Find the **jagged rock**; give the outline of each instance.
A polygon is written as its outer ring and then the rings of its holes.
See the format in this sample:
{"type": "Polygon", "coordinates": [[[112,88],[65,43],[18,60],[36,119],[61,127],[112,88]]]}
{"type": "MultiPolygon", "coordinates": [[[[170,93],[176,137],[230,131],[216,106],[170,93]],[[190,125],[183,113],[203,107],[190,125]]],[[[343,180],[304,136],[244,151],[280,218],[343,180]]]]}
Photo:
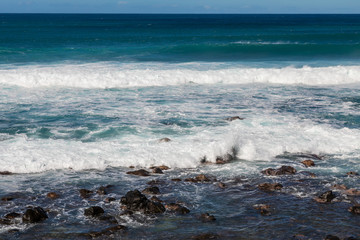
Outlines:
{"type": "Polygon", "coordinates": [[[54,192],[49,192],[47,195],[47,197],[54,200],[55,199],[59,198],[60,197],[59,194],[58,194],[54,192]]]}
{"type": "Polygon", "coordinates": [[[257,204],[253,206],[255,208],[253,209],[260,210],[261,215],[271,215],[270,208],[270,206],[265,204],[257,204]]]}
{"type": "Polygon", "coordinates": [[[103,214],[104,212],[104,211],[101,207],[97,206],[94,206],[90,207],[84,210],[84,215],[87,216],[93,217],[97,217],[103,214]]]}
{"type": "Polygon", "coordinates": [[[200,219],[204,222],[208,222],[215,221],[216,219],[213,215],[209,215],[209,213],[203,213],[202,215],[201,213],[200,219]]]}
{"type": "Polygon", "coordinates": [[[46,213],[43,208],[39,207],[34,207],[36,208],[28,209],[27,209],[22,218],[23,222],[30,223],[34,223],[42,221],[48,218],[47,214],[46,213]]]}
{"type": "Polygon", "coordinates": [[[170,138],[164,137],[166,138],[162,138],[157,141],[160,143],[169,142],[172,140],[170,138]]]}
{"type": "Polygon", "coordinates": [[[166,204],[165,206],[166,210],[173,212],[175,212],[181,214],[186,214],[190,212],[190,210],[185,207],[181,206],[180,204],[174,203],[169,203],[171,204],[166,204]]]}
{"type": "Polygon", "coordinates": [[[354,214],[360,215],[360,205],[356,205],[351,207],[347,210],[350,212],[354,214]]]}
{"type": "Polygon", "coordinates": [[[327,235],[324,239],[325,240],[340,240],[340,238],[336,236],[331,235],[327,235]]]}
{"type": "Polygon", "coordinates": [[[173,181],[178,182],[183,180],[179,178],[175,178],[170,180],[173,181]]]}
{"type": "Polygon", "coordinates": [[[97,238],[103,236],[109,236],[114,234],[120,231],[126,231],[127,229],[127,227],[122,225],[118,225],[116,226],[110,227],[98,232],[91,232],[84,235],[86,235],[93,238],[97,238]]]}
{"type": "Polygon", "coordinates": [[[246,118],[242,118],[238,116],[232,116],[234,117],[229,117],[224,120],[230,121],[239,120],[243,120],[246,118]]]}
{"type": "Polygon", "coordinates": [[[135,191],[129,191],[125,196],[121,198],[121,203],[125,205],[127,210],[140,211],[141,211],[147,214],[152,214],[163,213],[165,210],[164,206],[161,203],[157,202],[153,202],[147,199],[146,196],[141,193],[137,190],[133,190],[135,191]]]}
{"type": "Polygon", "coordinates": [[[142,193],[147,194],[152,194],[157,195],[155,194],[160,194],[160,191],[158,187],[154,186],[155,187],[150,187],[143,190],[142,193]]]}
{"type": "Polygon", "coordinates": [[[164,174],[162,170],[161,169],[157,167],[158,168],[154,168],[152,169],[152,173],[160,174],[164,174]]]}
{"type": "Polygon", "coordinates": [[[258,185],[258,188],[263,191],[270,191],[281,190],[283,186],[279,183],[263,183],[258,185]]]}
{"type": "Polygon", "coordinates": [[[84,198],[89,198],[93,192],[93,191],[85,189],[80,189],[79,192],[81,197],[84,198]]]}
{"type": "Polygon", "coordinates": [[[153,196],[150,198],[151,201],[156,202],[161,202],[159,203],[164,202],[158,198],[159,197],[153,196]]]}
{"type": "Polygon", "coordinates": [[[357,172],[351,171],[346,173],[348,174],[346,175],[351,176],[358,176],[359,174],[357,172]]]}
{"type": "Polygon", "coordinates": [[[300,162],[307,167],[311,167],[316,165],[315,164],[314,161],[310,160],[303,160],[305,161],[300,162]]]}
{"type": "Polygon", "coordinates": [[[107,197],[109,198],[105,198],[104,201],[104,202],[109,203],[116,200],[116,199],[112,197],[107,197]]]}
{"type": "Polygon", "coordinates": [[[0,175],[13,175],[13,173],[8,171],[0,171],[0,175]]]}
{"type": "Polygon", "coordinates": [[[322,193],[320,196],[315,198],[314,200],[319,203],[330,203],[335,197],[336,199],[335,193],[334,195],[332,191],[329,191],[322,193]]]}
{"type": "Polygon", "coordinates": [[[269,176],[287,175],[292,175],[296,173],[296,169],[290,166],[283,166],[277,169],[269,168],[262,171],[260,172],[262,173],[269,176]]]}
{"type": "Polygon", "coordinates": [[[139,169],[141,170],[131,171],[127,172],[127,174],[135,175],[140,176],[150,176],[150,173],[147,171],[143,169],[139,169]]]}
{"type": "Polygon", "coordinates": [[[204,233],[206,234],[202,234],[196,235],[191,237],[191,239],[196,240],[207,240],[216,239],[220,239],[220,236],[218,234],[208,233],[204,233]]]}

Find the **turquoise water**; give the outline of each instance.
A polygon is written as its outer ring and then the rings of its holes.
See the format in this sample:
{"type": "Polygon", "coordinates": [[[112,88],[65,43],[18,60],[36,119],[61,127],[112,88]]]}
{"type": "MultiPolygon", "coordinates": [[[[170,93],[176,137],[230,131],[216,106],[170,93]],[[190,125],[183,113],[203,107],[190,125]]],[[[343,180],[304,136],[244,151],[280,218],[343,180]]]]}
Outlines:
{"type": "Polygon", "coordinates": [[[16,199],[8,202],[0,201],[0,217],[12,211],[24,212],[27,206],[34,205],[49,209],[49,219],[39,224],[0,225],[0,238],[9,239],[47,238],[58,239],[84,239],[82,233],[109,228],[109,223],[83,217],[83,209],[95,204],[101,206],[120,223],[129,227],[127,234],[113,236],[125,239],[187,239],[199,233],[213,232],[225,239],[288,239],[297,234],[303,235],[309,239],[323,239],[327,234],[359,237],[358,217],[349,213],[347,208],[360,201],[359,196],[350,196],[336,189],[336,203],[321,205],[312,200],[335,184],[344,184],[349,188],[360,189],[359,178],[346,176],[349,171],[360,172],[360,35],[360,15],[154,15],[0,14],[0,171],[9,171],[17,174],[8,176],[0,176],[0,197],[16,194],[16,199]],[[159,187],[162,193],[159,197],[166,202],[180,202],[191,210],[190,215],[180,216],[168,212],[159,216],[122,216],[119,200],[128,191],[147,187],[146,182],[153,179],[165,180],[159,187]],[[115,185],[110,195],[118,200],[110,205],[104,201],[107,196],[94,195],[92,199],[81,199],[77,191],[81,188],[96,189],[107,184],[115,185]],[[172,168],[164,174],[143,178],[127,175],[128,167],[145,168],[163,164],[172,168]],[[216,183],[198,184],[185,182],[175,183],[169,179],[192,177],[200,173],[211,175],[229,186],[223,190],[216,183]],[[264,168],[292,165],[298,172],[295,176],[267,177],[260,173],[264,168]],[[257,184],[265,182],[281,182],[285,187],[278,193],[265,193],[258,190],[257,184]],[[201,158],[215,163],[216,157],[235,152],[236,161],[223,165],[201,165],[201,158]],[[252,206],[259,203],[271,204],[272,216],[262,216],[252,206]],[[316,167],[308,168],[299,163],[311,154],[321,155],[322,159],[315,159],[316,167]],[[203,212],[209,212],[217,218],[215,223],[203,223],[197,218],[203,212]],[[59,199],[51,201],[44,196],[52,190],[61,194],[59,199]],[[245,119],[229,122],[224,119],[239,115],[245,119]],[[157,140],[166,137],[171,138],[171,142],[161,143],[157,140]],[[305,171],[314,172],[318,176],[312,179],[305,171]],[[19,230],[9,233],[10,228],[19,230]]]}

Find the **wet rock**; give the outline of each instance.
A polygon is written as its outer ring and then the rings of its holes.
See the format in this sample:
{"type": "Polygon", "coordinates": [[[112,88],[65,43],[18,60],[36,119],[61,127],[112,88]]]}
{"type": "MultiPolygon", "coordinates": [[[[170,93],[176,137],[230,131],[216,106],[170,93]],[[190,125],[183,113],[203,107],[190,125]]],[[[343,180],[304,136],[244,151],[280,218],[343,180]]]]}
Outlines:
{"type": "Polygon", "coordinates": [[[59,198],[60,197],[59,194],[58,194],[54,192],[49,192],[46,196],[51,199],[53,200],[59,198]]]}
{"type": "Polygon", "coordinates": [[[4,196],[6,197],[2,197],[1,200],[2,201],[11,201],[15,199],[14,197],[10,196],[4,196]]]}
{"type": "Polygon", "coordinates": [[[160,174],[164,174],[162,170],[159,168],[153,168],[152,171],[152,173],[160,174]]]}
{"type": "Polygon", "coordinates": [[[161,165],[159,166],[153,166],[149,168],[151,169],[158,168],[162,170],[168,170],[171,168],[165,165],[161,165]]]}
{"type": "Polygon", "coordinates": [[[360,215],[360,205],[356,205],[351,207],[347,210],[350,212],[354,214],[360,215]]]}
{"type": "Polygon", "coordinates": [[[157,180],[152,180],[146,183],[149,185],[160,185],[165,184],[165,181],[164,180],[160,180],[156,179],[157,180]]]}
{"type": "Polygon", "coordinates": [[[193,178],[189,178],[185,179],[185,181],[190,182],[198,183],[199,182],[210,182],[213,180],[209,179],[211,178],[203,174],[200,174],[193,178]]]}
{"type": "Polygon", "coordinates": [[[14,223],[9,219],[0,219],[0,225],[10,225],[14,223]]]}
{"type": "Polygon", "coordinates": [[[88,198],[92,195],[93,191],[85,189],[80,189],[79,192],[81,197],[84,198],[88,198]]]}
{"type": "Polygon", "coordinates": [[[326,240],[340,240],[340,238],[336,236],[332,235],[328,235],[323,239],[326,240]]]}
{"type": "Polygon", "coordinates": [[[224,156],[217,156],[216,159],[216,164],[224,164],[229,163],[235,160],[235,156],[234,155],[227,153],[229,154],[225,154],[224,156]]]}
{"type": "Polygon", "coordinates": [[[98,195],[104,195],[108,194],[108,190],[114,186],[112,185],[108,185],[106,186],[101,186],[96,190],[98,191],[96,191],[98,195]]]}
{"type": "Polygon", "coordinates": [[[300,174],[310,177],[315,178],[316,176],[317,175],[313,173],[308,171],[302,171],[298,173],[300,173],[300,174]]]}
{"type": "Polygon", "coordinates": [[[160,143],[170,142],[172,140],[170,138],[164,137],[166,138],[162,138],[157,141],[160,143]]]}
{"type": "Polygon", "coordinates": [[[179,178],[174,178],[170,180],[173,181],[178,182],[183,180],[179,178]]]}
{"type": "Polygon", "coordinates": [[[42,221],[48,218],[48,217],[44,209],[40,207],[34,207],[36,208],[27,209],[22,218],[23,222],[30,223],[34,223],[42,221]]]}
{"type": "Polygon", "coordinates": [[[115,234],[119,232],[122,232],[127,230],[127,227],[122,225],[118,225],[116,226],[110,227],[98,232],[93,232],[85,234],[86,235],[93,238],[97,238],[103,236],[109,236],[115,234]]]}
{"type": "Polygon", "coordinates": [[[125,196],[121,198],[121,203],[125,206],[127,210],[137,211],[141,211],[148,214],[152,214],[163,213],[165,210],[164,206],[161,203],[157,202],[153,202],[147,199],[146,196],[141,193],[137,190],[133,190],[135,191],[129,191],[125,196]]]}
{"type": "Polygon", "coordinates": [[[253,209],[260,210],[261,215],[265,215],[266,216],[271,215],[270,208],[270,206],[265,204],[257,204],[253,206],[255,208],[253,209]]]}
{"type": "Polygon", "coordinates": [[[220,236],[218,234],[210,233],[204,233],[206,234],[201,234],[191,237],[191,239],[198,240],[207,240],[216,239],[220,239],[220,236]]]}
{"type": "Polygon", "coordinates": [[[228,121],[241,120],[243,120],[246,118],[242,118],[238,116],[232,116],[234,117],[229,117],[224,120],[228,121]]]}
{"type": "Polygon", "coordinates": [[[93,217],[97,217],[103,214],[104,212],[104,211],[101,207],[97,206],[94,206],[90,207],[84,210],[84,215],[87,216],[93,217]]]}
{"type": "Polygon", "coordinates": [[[109,198],[105,198],[104,201],[104,202],[109,203],[116,200],[116,199],[112,197],[107,197],[109,198]]]}
{"type": "Polygon", "coordinates": [[[154,186],[155,187],[150,187],[143,190],[142,193],[147,194],[154,194],[152,195],[160,194],[160,191],[158,187],[154,186]]]}
{"type": "Polygon", "coordinates": [[[346,173],[348,174],[346,175],[351,176],[358,176],[359,174],[357,172],[351,171],[346,173]]]}
{"type": "Polygon", "coordinates": [[[7,214],[3,217],[6,219],[13,219],[21,217],[21,214],[14,212],[12,212],[7,214]]]}
{"type": "Polygon", "coordinates": [[[226,188],[226,184],[221,182],[220,183],[219,181],[218,186],[223,189],[226,188]]]}
{"type": "Polygon", "coordinates": [[[345,194],[346,194],[350,196],[360,196],[360,190],[359,190],[352,188],[347,190],[346,189],[345,194]]]}
{"type": "Polygon", "coordinates": [[[281,190],[283,187],[284,186],[279,183],[262,183],[258,185],[258,188],[263,191],[270,191],[281,190]]]}
{"type": "Polygon", "coordinates": [[[322,193],[320,196],[315,198],[314,200],[319,203],[330,203],[335,197],[336,199],[336,195],[331,191],[327,191],[327,192],[322,193]]]}
{"type": "Polygon", "coordinates": [[[0,171],[0,175],[12,175],[14,174],[8,171],[0,171]]]}
{"type": "Polygon", "coordinates": [[[129,168],[133,169],[134,168],[136,167],[134,166],[129,166],[129,168]]]}
{"type": "Polygon", "coordinates": [[[139,169],[141,170],[131,171],[127,172],[127,174],[141,176],[150,176],[150,173],[147,171],[143,169],[139,169]]]}
{"type": "Polygon", "coordinates": [[[153,196],[150,198],[151,201],[156,202],[161,202],[159,203],[164,202],[158,198],[159,197],[153,196]]]}
{"type": "Polygon", "coordinates": [[[166,204],[165,206],[166,210],[173,212],[175,212],[181,214],[186,214],[190,212],[190,210],[185,207],[181,206],[180,204],[174,203],[169,203],[171,204],[166,204]]]}
{"type": "Polygon", "coordinates": [[[305,160],[301,162],[304,166],[308,167],[312,167],[316,165],[315,164],[314,161],[310,160],[305,160]]]}
{"type": "Polygon", "coordinates": [[[347,237],[342,240],[357,240],[359,239],[352,236],[348,237],[347,237]]]}
{"type": "Polygon", "coordinates": [[[203,213],[202,215],[201,213],[200,219],[204,222],[211,222],[216,220],[216,218],[212,215],[211,215],[208,213],[203,213]]]}
{"type": "Polygon", "coordinates": [[[342,185],[338,184],[336,184],[332,186],[333,189],[340,190],[347,190],[347,189],[346,185],[340,184],[342,185]]]}
{"type": "Polygon", "coordinates": [[[296,169],[290,166],[283,166],[277,169],[269,168],[262,171],[260,172],[262,173],[269,176],[287,175],[292,175],[296,173],[296,169]]]}

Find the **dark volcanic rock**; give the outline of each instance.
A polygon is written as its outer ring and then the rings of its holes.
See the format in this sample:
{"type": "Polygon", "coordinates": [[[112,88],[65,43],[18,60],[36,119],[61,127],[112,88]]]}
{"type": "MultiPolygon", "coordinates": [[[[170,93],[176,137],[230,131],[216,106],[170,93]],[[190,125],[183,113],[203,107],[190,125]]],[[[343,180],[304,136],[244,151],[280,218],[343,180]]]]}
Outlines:
{"type": "Polygon", "coordinates": [[[314,161],[310,160],[303,160],[305,161],[300,162],[307,167],[311,167],[316,165],[315,164],[314,161]]]}
{"type": "Polygon", "coordinates": [[[79,192],[81,197],[84,198],[89,198],[93,192],[94,191],[92,191],[85,189],[80,189],[79,192]]]}
{"type": "Polygon", "coordinates": [[[185,207],[181,206],[180,204],[174,203],[169,203],[171,204],[166,204],[165,207],[168,211],[175,212],[181,214],[186,214],[190,212],[190,210],[185,207]]]}
{"type": "Polygon", "coordinates": [[[170,180],[173,181],[178,182],[183,180],[179,178],[175,178],[170,180]]]}
{"type": "Polygon", "coordinates": [[[109,236],[114,234],[118,232],[126,231],[127,229],[127,227],[126,226],[118,225],[116,226],[107,228],[101,231],[97,232],[91,232],[84,235],[86,235],[93,238],[97,238],[103,236],[109,236]]]}
{"type": "Polygon", "coordinates": [[[152,173],[160,174],[164,174],[162,170],[159,168],[157,167],[152,169],[152,173]]]}
{"type": "Polygon", "coordinates": [[[351,171],[346,173],[348,174],[346,175],[351,176],[358,176],[359,174],[357,172],[351,171]]]}
{"type": "Polygon", "coordinates": [[[235,159],[234,155],[228,153],[228,154],[223,155],[225,156],[217,156],[216,159],[216,164],[224,164],[234,161],[235,159]]]}
{"type": "Polygon", "coordinates": [[[152,194],[157,195],[155,194],[160,194],[160,191],[158,187],[154,186],[155,187],[150,187],[143,190],[142,193],[147,194],[152,194]]]}
{"type": "Polygon", "coordinates": [[[6,214],[4,217],[7,219],[13,219],[21,217],[21,214],[14,212],[13,212],[6,214]]]}
{"type": "Polygon", "coordinates": [[[153,196],[150,198],[151,201],[156,202],[164,202],[158,198],[159,197],[153,196]]]}
{"type": "Polygon", "coordinates": [[[116,200],[116,199],[112,197],[107,197],[109,198],[105,198],[104,201],[104,202],[109,203],[116,200]]]}
{"type": "Polygon", "coordinates": [[[145,213],[150,214],[163,213],[165,210],[164,206],[161,203],[157,202],[153,202],[147,199],[146,196],[141,193],[137,190],[133,190],[135,191],[129,191],[125,196],[121,198],[121,203],[125,205],[127,210],[137,211],[141,211],[145,213]]]}
{"type": "Polygon", "coordinates": [[[351,207],[347,210],[350,212],[354,214],[360,215],[360,205],[356,205],[351,207]]]}
{"type": "Polygon", "coordinates": [[[287,175],[292,175],[296,173],[296,169],[290,166],[283,166],[277,169],[269,168],[262,171],[260,172],[262,173],[269,176],[287,175]]]}
{"type": "Polygon", "coordinates": [[[243,120],[245,119],[238,116],[232,116],[234,117],[229,117],[224,120],[230,121],[239,120],[243,120]]]}
{"type": "Polygon", "coordinates": [[[213,180],[209,179],[211,178],[203,174],[200,174],[193,178],[188,178],[184,180],[187,182],[195,182],[193,183],[202,182],[210,182],[213,180]]]}
{"type": "Polygon", "coordinates": [[[213,215],[209,215],[209,213],[203,213],[205,214],[201,214],[200,219],[204,222],[208,222],[215,221],[216,219],[213,215]]]}
{"type": "Polygon", "coordinates": [[[0,225],[11,225],[13,222],[9,219],[0,219],[0,225]]]}
{"type": "Polygon", "coordinates": [[[104,211],[101,207],[97,206],[94,206],[90,207],[84,210],[84,215],[87,216],[93,217],[97,217],[103,214],[104,212],[104,211]]]}
{"type": "Polygon", "coordinates": [[[324,239],[325,240],[340,240],[340,238],[336,236],[331,235],[327,235],[324,239]]]}
{"type": "Polygon", "coordinates": [[[171,168],[165,165],[161,165],[159,166],[153,166],[149,168],[152,169],[158,168],[162,170],[168,170],[171,168]]]}
{"type": "Polygon", "coordinates": [[[329,191],[322,193],[318,198],[317,196],[314,200],[317,202],[322,203],[329,203],[335,198],[336,198],[335,194],[331,191],[329,191]]]}
{"type": "Polygon", "coordinates": [[[59,194],[58,194],[54,192],[49,192],[47,195],[47,197],[54,200],[55,199],[59,198],[59,194]]]}
{"type": "Polygon", "coordinates": [[[147,171],[143,169],[139,169],[141,170],[131,171],[127,172],[127,174],[135,175],[140,176],[150,176],[150,173],[147,171]]]}
{"type": "Polygon", "coordinates": [[[36,208],[28,209],[27,209],[22,218],[23,222],[30,223],[34,223],[42,221],[48,218],[47,214],[46,213],[43,208],[39,207],[34,207],[36,208]]]}
{"type": "Polygon", "coordinates": [[[216,239],[220,239],[220,236],[218,234],[208,233],[204,233],[206,234],[201,234],[191,237],[191,239],[198,240],[207,240],[216,239]]]}
{"type": "Polygon", "coordinates": [[[108,194],[108,190],[114,186],[112,185],[109,185],[105,186],[101,186],[97,189],[96,193],[99,195],[104,195],[108,194]]]}
{"type": "Polygon", "coordinates": [[[280,190],[284,187],[279,183],[263,183],[258,185],[258,188],[263,191],[271,191],[280,190]]]}
{"type": "Polygon", "coordinates": [[[219,182],[218,185],[220,188],[226,188],[226,184],[225,184],[221,182],[219,182]]]}
{"type": "Polygon", "coordinates": [[[0,175],[12,175],[14,174],[8,171],[0,171],[0,175]]]}

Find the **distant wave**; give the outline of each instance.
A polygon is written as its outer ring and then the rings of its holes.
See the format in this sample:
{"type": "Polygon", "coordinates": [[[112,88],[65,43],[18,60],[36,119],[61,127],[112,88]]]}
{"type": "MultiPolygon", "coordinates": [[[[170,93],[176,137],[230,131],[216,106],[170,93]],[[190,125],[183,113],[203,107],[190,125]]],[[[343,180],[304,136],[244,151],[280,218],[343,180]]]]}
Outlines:
{"type": "MultiPolygon", "coordinates": [[[[205,70],[200,70],[190,67],[181,67],[163,68],[161,65],[157,66],[148,67],[141,65],[124,65],[118,66],[110,64],[100,63],[78,65],[68,64],[45,66],[46,65],[28,66],[23,66],[12,68],[7,67],[0,70],[0,84],[13,85],[30,88],[45,87],[95,88],[120,88],[150,86],[160,86],[194,84],[238,84],[261,83],[296,85],[335,85],[360,83],[360,66],[345,66],[311,67],[305,66],[301,68],[290,67],[276,68],[263,68],[239,67],[205,70]]],[[[195,68],[197,63],[194,63],[195,68]]]]}

